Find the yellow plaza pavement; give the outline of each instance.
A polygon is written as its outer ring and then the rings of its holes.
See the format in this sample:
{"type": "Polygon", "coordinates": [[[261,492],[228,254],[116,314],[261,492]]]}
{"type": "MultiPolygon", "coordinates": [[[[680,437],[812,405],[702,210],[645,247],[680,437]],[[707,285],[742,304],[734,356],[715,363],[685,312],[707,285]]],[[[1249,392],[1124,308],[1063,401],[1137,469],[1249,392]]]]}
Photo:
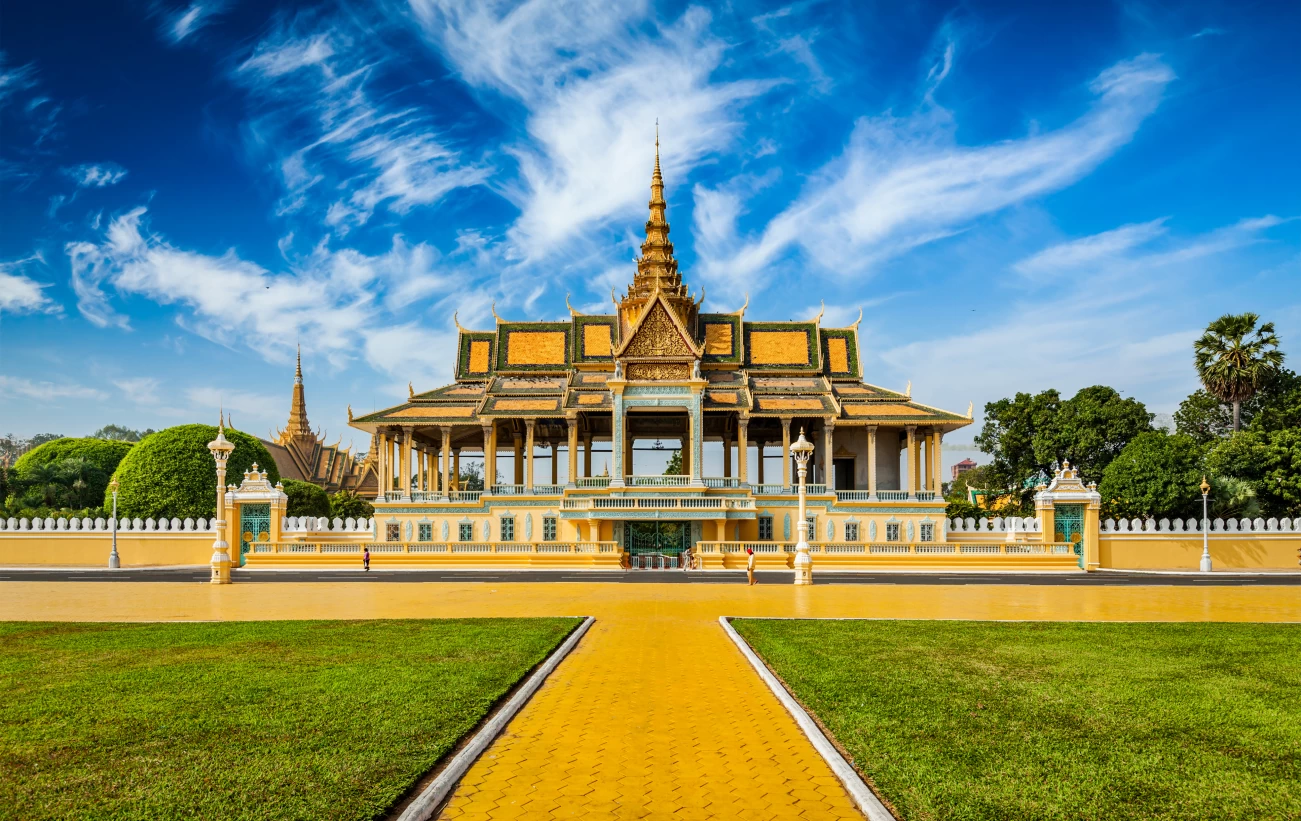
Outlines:
{"type": "Polygon", "coordinates": [[[908,585],[903,577],[898,585],[757,586],[694,584],[505,583],[247,583],[218,588],[207,584],[31,582],[0,583],[0,620],[196,620],[408,618],[476,616],[590,615],[598,619],[591,631],[462,781],[442,817],[462,819],[658,818],[857,818],[849,799],[822,760],[716,624],[718,615],[748,616],[1159,621],[1301,621],[1301,589],[1295,587],[961,586],[908,585]]]}

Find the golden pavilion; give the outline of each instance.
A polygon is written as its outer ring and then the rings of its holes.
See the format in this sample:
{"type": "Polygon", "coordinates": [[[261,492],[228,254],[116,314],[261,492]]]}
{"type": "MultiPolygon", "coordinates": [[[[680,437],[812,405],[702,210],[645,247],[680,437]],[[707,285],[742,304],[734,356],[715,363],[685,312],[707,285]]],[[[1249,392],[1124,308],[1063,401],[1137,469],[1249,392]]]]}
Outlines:
{"type": "Polygon", "coordinates": [[[847,327],[823,328],[820,315],[804,321],[751,321],[745,307],[726,313],[707,313],[680,273],[671,240],[657,143],[645,237],[631,283],[607,315],[572,310],[566,322],[495,321],[491,330],[459,329],[454,383],[409,396],[404,404],[349,419],[353,427],[371,434],[379,480],[375,492],[375,539],[449,557],[491,554],[545,564],[563,556],[568,563],[618,566],[650,561],[675,565],[689,549],[699,566],[727,566],[746,543],[772,547],[762,552],[767,562],[787,561],[797,528],[796,482],[789,448],[801,431],[816,446],[807,487],[810,540],[823,545],[914,545],[946,540],[940,457],[943,435],[971,423],[971,417],[940,410],[863,380],[857,322],[847,327]],[[638,474],[633,459],[636,444],[665,439],[681,441],[681,474],[638,474]],[[459,488],[460,459],[467,455],[483,456],[483,490],[459,488]],[[705,474],[705,443],[721,448],[721,469],[705,474]],[[608,455],[608,471],[593,474],[593,452],[608,455]],[[550,474],[539,479],[535,460],[550,464],[550,474]],[[562,454],[568,472],[557,475],[562,454]],[[507,475],[497,467],[510,456],[507,475]]]}

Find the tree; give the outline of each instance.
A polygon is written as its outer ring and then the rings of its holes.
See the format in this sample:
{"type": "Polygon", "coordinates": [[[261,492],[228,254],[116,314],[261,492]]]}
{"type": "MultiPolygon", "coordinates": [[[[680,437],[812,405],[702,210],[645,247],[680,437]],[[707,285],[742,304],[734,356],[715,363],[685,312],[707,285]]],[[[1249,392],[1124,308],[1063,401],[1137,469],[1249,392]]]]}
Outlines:
{"type": "Polygon", "coordinates": [[[60,473],[62,479],[69,491],[71,507],[82,508],[98,503],[103,497],[108,481],[108,474],[87,458],[78,456],[65,459],[55,464],[60,473]]]}
{"type": "MultiPolygon", "coordinates": [[[[216,426],[192,424],[169,428],[151,435],[134,446],[118,466],[114,476],[120,482],[119,501],[119,516],[136,517],[211,517],[215,515],[216,466],[206,444],[218,434],[216,426]]],[[[235,446],[227,465],[227,483],[238,483],[255,462],[273,484],[280,479],[277,468],[270,454],[258,439],[242,432],[227,428],[224,434],[235,446]]]]}
{"type": "Polygon", "coordinates": [[[330,498],[331,517],[342,518],[371,518],[374,513],[373,505],[353,491],[343,490],[335,493],[330,498]]]}
{"type": "Polygon", "coordinates": [[[680,475],[684,474],[682,452],[680,449],[674,451],[667,464],[663,475],[680,475]]]}
{"type": "Polygon", "coordinates": [[[1202,447],[1190,437],[1178,434],[1170,435],[1162,431],[1151,431],[1137,435],[1106,468],[1098,489],[1102,497],[1105,514],[1127,517],[1178,517],[1201,516],[1202,447]]]}
{"type": "MultiPolygon", "coordinates": [[[[458,486],[460,490],[469,491],[480,491],[484,490],[482,469],[481,465],[473,463],[462,464],[460,469],[458,486]]],[[[368,513],[363,515],[369,516],[371,514],[368,513]]]]}
{"type": "Polygon", "coordinates": [[[1224,475],[1216,475],[1209,479],[1210,489],[1208,501],[1208,514],[1210,518],[1255,518],[1261,515],[1261,511],[1254,486],[1246,480],[1224,475]]]}
{"type": "Polygon", "coordinates": [[[285,478],[282,482],[284,490],[288,498],[285,515],[296,517],[330,517],[332,513],[331,499],[323,489],[313,483],[285,478]]]}
{"type": "Polygon", "coordinates": [[[142,432],[114,424],[110,424],[101,428],[91,435],[91,438],[130,442],[137,442],[146,436],[155,432],[152,428],[142,432]]]}
{"type": "Polygon", "coordinates": [[[1262,517],[1301,517],[1301,428],[1293,427],[1276,430],[1247,430],[1238,432],[1215,446],[1207,456],[1206,463],[1210,474],[1236,477],[1250,482],[1255,491],[1262,517]]]}
{"type": "MultiPolygon", "coordinates": [[[[1301,377],[1286,368],[1279,368],[1270,374],[1256,393],[1240,404],[1240,428],[1253,427],[1258,416],[1267,429],[1301,426],[1301,377]]],[[[1203,389],[1198,389],[1183,401],[1174,415],[1177,432],[1191,436],[1204,444],[1211,444],[1230,435],[1233,431],[1232,405],[1223,402],[1203,389]]]]}
{"type": "Polygon", "coordinates": [[[1200,379],[1207,392],[1232,405],[1232,431],[1240,430],[1241,403],[1254,395],[1273,372],[1282,366],[1285,354],[1278,350],[1279,342],[1272,322],[1257,327],[1259,315],[1249,312],[1239,315],[1224,315],[1210,324],[1201,338],[1194,343],[1194,363],[1200,379]]]}
{"type": "Polygon", "coordinates": [[[47,506],[53,505],[52,498],[78,507],[99,505],[105,494],[109,478],[133,447],[132,443],[91,438],[72,438],[62,437],[44,443],[24,454],[14,465],[13,471],[20,484],[26,483],[33,487],[36,483],[31,473],[41,465],[55,466],[54,483],[63,486],[63,492],[50,488],[48,481],[43,487],[42,498],[47,506]],[[79,488],[72,488],[78,480],[84,485],[79,488]],[[75,464],[70,467],[68,461],[73,460],[75,464]]]}
{"type": "Polygon", "coordinates": [[[1000,503],[999,510],[1009,515],[1029,513],[1037,477],[1049,473],[1054,462],[1067,459],[1077,466],[1084,481],[1099,481],[1106,467],[1135,436],[1152,430],[1152,416],[1138,400],[1122,398],[1114,389],[1102,385],[1083,389],[1070,399],[1063,401],[1056,390],[1047,390],[1035,395],[1020,392],[1013,398],[986,404],[984,427],[974,440],[982,451],[994,457],[989,465],[984,466],[987,489],[999,491],[1016,500],[1015,504],[1000,503]]]}

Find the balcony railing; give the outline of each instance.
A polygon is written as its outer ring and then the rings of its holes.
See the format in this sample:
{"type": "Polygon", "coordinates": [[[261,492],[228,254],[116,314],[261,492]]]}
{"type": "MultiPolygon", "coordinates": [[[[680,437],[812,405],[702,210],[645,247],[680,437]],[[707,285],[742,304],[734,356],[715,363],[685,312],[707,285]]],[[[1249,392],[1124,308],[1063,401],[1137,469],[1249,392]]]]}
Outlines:
{"type": "Polygon", "coordinates": [[[759,495],[777,495],[788,492],[782,484],[757,484],[751,486],[752,492],[759,495]]]}
{"type": "Polygon", "coordinates": [[[449,495],[449,500],[453,502],[478,502],[484,494],[484,491],[452,491],[449,495]]]}
{"type": "Polygon", "coordinates": [[[866,490],[836,490],[835,494],[838,502],[848,502],[871,501],[871,492],[866,490]]]}
{"type": "MultiPolygon", "coordinates": [[[[823,555],[950,555],[959,556],[982,555],[1069,555],[1074,551],[1071,543],[974,545],[945,543],[919,543],[810,542],[809,553],[814,556],[823,555]]],[[[722,542],[700,542],[697,546],[698,552],[706,554],[743,554],[747,547],[760,554],[791,554],[795,552],[795,542],[722,542]]]]}
{"type": "Polygon", "coordinates": [[[562,495],[565,485],[557,484],[534,484],[531,488],[523,484],[493,484],[490,495],[512,496],[527,495],[562,495]]]}
{"type": "Polygon", "coordinates": [[[713,489],[738,489],[748,486],[737,477],[705,477],[703,481],[706,487],[713,489]]]}
{"type": "Polygon", "coordinates": [[[905,490],[877,490],[876,494],[879,501],[907,501],[909,498],[909,493],[905,490]]]}
{"type": "Polygon", "coordinates": [[[752,511],[756,509],[753,499],[720,497],[586,497],[568,498],[563,501],[562,509],[574,511],[629,510],[737,510],[752,511]]]}
{"type": "Polygon", "coordinates": [[[372,556],[435,554],[508,554],[512,553],[553,554],[561,553],[582,554],[605,554],[622,552],[618,542],[418,542],[406,543],[400,542],[348,543],[258,542],[251,545],[251,552],[256,555],[315,555],[336,554],[361,556],[364,548],[368,547],[372,556]]]}
{"type": "Polygon", "coordinates": [[[577,487],[585,489],[590,488],[606,488],[610,486],[611,477],[607,476],[583,478],[577,479],[577,487]]]}
{"type": "Polygon", "coordinates": [[[934,491],[918,491],[916,494],[916,501],[935,501],[937,497],[937,493],[934,491]]]}
{"type": "Polygon", "coordinates": [[[625,476],[625,485],[631,487],[685,487],[690,485],[692,477],[684,475],[650,475],[646,476],[625,476]]]}

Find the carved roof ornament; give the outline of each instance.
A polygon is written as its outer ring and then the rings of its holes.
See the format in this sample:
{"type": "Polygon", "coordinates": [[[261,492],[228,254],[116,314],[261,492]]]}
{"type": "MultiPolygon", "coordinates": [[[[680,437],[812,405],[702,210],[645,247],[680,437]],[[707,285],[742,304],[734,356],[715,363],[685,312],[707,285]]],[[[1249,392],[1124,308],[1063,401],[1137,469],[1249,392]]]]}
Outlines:
{"type": "Polygon", "coordinates": [[[820,310],[816,316],[811,320],[814,324],[818,324],[825,313],[825,300],[821,301],[821,306],[820,310]]]}
{"type": "Polygon", "coordinates": [[[663,294],[657,291],[645,311],[629,332],[623,343],[615,353],[615,357],[656,357],[697,358],[700,354],[677,314],[671,311],[663,294]]]}

